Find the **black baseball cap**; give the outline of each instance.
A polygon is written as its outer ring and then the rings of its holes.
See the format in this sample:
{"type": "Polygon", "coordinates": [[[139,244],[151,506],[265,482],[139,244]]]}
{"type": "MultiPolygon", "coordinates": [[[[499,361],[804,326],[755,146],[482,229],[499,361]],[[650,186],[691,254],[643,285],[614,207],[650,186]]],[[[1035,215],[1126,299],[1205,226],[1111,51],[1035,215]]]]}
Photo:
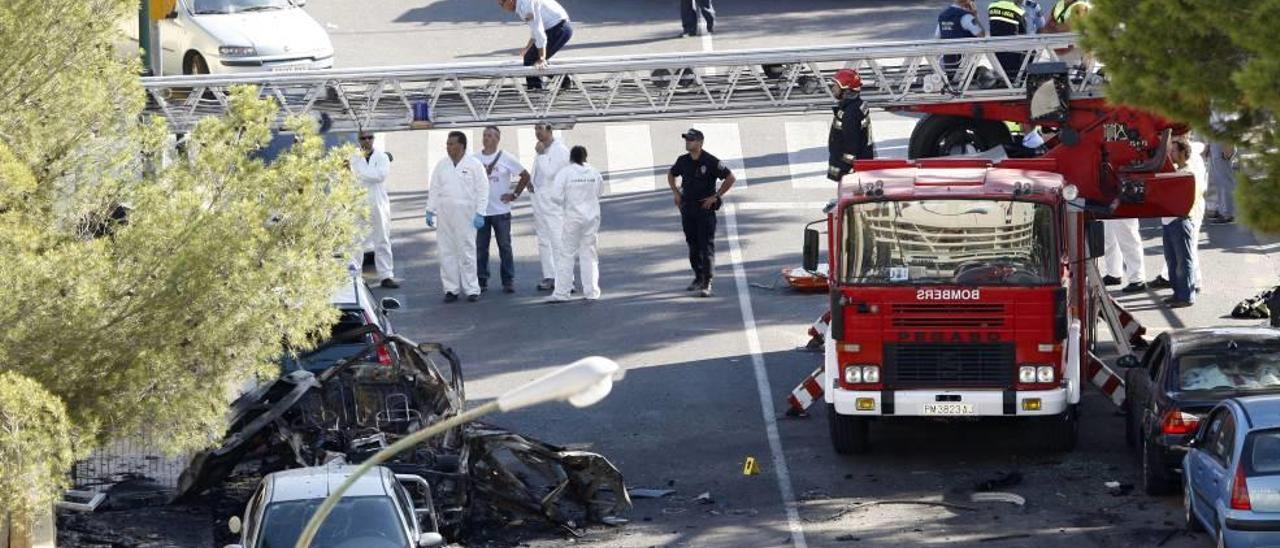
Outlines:
{"type": "Polygon", "coordinates": [[[689,141],[704,141],[704,136],[702,132],[696,129],[691,128],[681,135],[684,140],[689,141]]]}

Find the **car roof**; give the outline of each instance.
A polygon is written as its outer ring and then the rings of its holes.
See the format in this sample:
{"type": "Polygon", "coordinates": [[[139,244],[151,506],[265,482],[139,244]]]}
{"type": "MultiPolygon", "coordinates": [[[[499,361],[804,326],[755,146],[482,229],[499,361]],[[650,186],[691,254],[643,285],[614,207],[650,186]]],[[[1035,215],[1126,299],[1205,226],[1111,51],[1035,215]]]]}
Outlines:
{"type": "Polygon", "coordinates": [[[1246,412],[1254,430],[1275,428],[1280,427],[1280,394],[1271,394],[1240,397],[1234,398],[1235,402],[1246,412]]]}
{"type": "Polygon", "coordinates": [[[1217,327],[1203,327],[1172,330],[1168,332],[1171,345],[1175,354],[1198,348],[1220,344],[1224,344],[1229,341],[1246,342],[1280,342],[1280,329],[1264,326],[1221,326],[1217,327]]]}
{"type": "Polygon", "coordinates": [[[331,304],[340,307],[360,307],[363,294],[362,289],[359,285],[363,284],[363,280],[357,277],[352,277],[343,282],[331,297],[331,304]]]}
{"type": "MultiPolygon", "coordinates": [[[[292,469],[273,473],[264,478],[264,482],[270,482],[271,490],[270,502],[319,499],[327,497],[359,467],[351,465],[329,465],[292,469]]],[[[376,496],[385,496],[389,494],[384,483],[384,474],[388,473],[386,468],[378,466],[362,476],[344,493],[344,497],[376,496]]]]}

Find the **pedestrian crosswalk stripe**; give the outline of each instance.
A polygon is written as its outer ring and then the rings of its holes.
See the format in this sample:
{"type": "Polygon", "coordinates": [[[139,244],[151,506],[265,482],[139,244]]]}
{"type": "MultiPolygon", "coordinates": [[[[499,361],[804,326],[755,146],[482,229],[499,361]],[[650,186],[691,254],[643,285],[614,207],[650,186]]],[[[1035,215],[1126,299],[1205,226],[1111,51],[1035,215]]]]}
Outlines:
{"type": "Polygon", "coordinates": [[[694,126],[704,134],[704,149],[718,158],[732,170],[736,177],[735,188],[739,190],[745,189],[748,185],[748,175],[742,158],[744,158],[738,123],[707,123],[694,126]]]}
{"type": "Polygon", "coordinates": [[[835,183],[826,178],[828,161],[826,143],[826,138],[829,131],[829,123],[822,121],[785,122],[785,131],[788,165],[792,187],[796,189],[835,189],[835,183]]]}
{"type": "Polygon", "coordinates": [[[654,160],[650,127],[646,124],[633,124],[629,125],[610,125],[605,128],[608,190],[613,194],[622,193],[649,192],[658,188],[654,170],[654,160]]]}
{"type": "Polygon", "coordinates": [[[518,145],[518,159],[522,166],[532,175],[534,162],[536,155],[536,138],[533,128],[529,127],[520,127],[516,133],[516,145],[518,145]]]}

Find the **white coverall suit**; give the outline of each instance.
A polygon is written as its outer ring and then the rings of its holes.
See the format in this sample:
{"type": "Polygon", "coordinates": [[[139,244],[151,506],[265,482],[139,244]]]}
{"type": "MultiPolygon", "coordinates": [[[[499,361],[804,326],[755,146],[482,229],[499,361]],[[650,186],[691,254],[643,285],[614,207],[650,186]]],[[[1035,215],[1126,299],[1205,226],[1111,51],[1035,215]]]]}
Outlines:
{"type": "Polygon", "coordinates": [[[481,293],[477,273],[476,248],[476,229],[473,223],[474,218],[485,213],[489,195],[489,183],[485,167],[471,155],[466,155],[455,165],[450,157],[443,158],[433,170],[428,197],[427,211],[435,213],[438,218],[437,243],[439,254],[441,281],[445,292],[457,295],[477,295],[481,293]]]}
{"type": "MultiPolygon", "coordinates": [[[[385,185],[390,169],[390,160],[387,154],[381,150],[375,149],[366,160],[363,150],[355,152],[348,162],[358,181],[366,188],[370,210],[370,215],[368,220],[369,230],[364,241],[363,250],[373,249],[378,280],[394,278],[393,259],[390,230],[391,216],[390,202],[385,185]]],[[[353,263],[356,273],[361,270],[361,258],[358,254],[353,263]]]]}
{"type": "Polygon", "coordinates": [[[559,172],[554,185],[557,192],[554,198],[556,202],[563,205],[562,245],[556,260],[557,272],[552,300],[568,300],[573,286],[573,268],[576,257],[580,264],[579,275],[585,297],[589,300],[599,299],[601,292],[598,281],[598,268],[597,235],[600,224],[600,213],[599,198],[603,191],[603,177],[591,165],[571,164],[559,172]]]}
{"type": "Polygon", "coordinates": [[[570,163],[568,150],[559,140],[555,140],[543,153],[538,155],[534,160],[532,198],[532,207],[543,279],[554,279],[556,275],[555,261],[561,242],[561,230],[563,222],[563,210],[562,205],[553,201],[552,196],[560,194],[554,188],[557,174],[570,163]]]}
{"type": "Polygon", "coordinates": [[[1139,230],[1139,219],[1115,219],[1104,221],[1105,251],[1105,274],[1124,280],[1128,283],[1145,282],[1146,276],[1143,252],[1143,245],[1139,230]]]}

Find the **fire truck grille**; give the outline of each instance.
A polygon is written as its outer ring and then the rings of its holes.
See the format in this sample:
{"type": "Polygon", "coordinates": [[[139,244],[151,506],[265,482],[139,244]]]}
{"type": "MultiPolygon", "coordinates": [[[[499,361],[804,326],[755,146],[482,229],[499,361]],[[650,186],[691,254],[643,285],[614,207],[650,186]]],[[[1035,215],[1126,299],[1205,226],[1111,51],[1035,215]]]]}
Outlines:
{"type": "Polygon", "coordinates": [[[930,304],[903,304],[893,304],[891,320],[893,328],[1000,328],[1005,326],[1004,304],[964,304],[960,303],[940,305],[930,304]]]}
{"type": "Polygon", "coordinates": [[[885,381],[895,388],[976,387],[1004,388],[1012,386],[1014,381],[1015,349],[1013,343],[931,344],[912,343],[908,344],[885,344],[884,357],[885,381]]]}

